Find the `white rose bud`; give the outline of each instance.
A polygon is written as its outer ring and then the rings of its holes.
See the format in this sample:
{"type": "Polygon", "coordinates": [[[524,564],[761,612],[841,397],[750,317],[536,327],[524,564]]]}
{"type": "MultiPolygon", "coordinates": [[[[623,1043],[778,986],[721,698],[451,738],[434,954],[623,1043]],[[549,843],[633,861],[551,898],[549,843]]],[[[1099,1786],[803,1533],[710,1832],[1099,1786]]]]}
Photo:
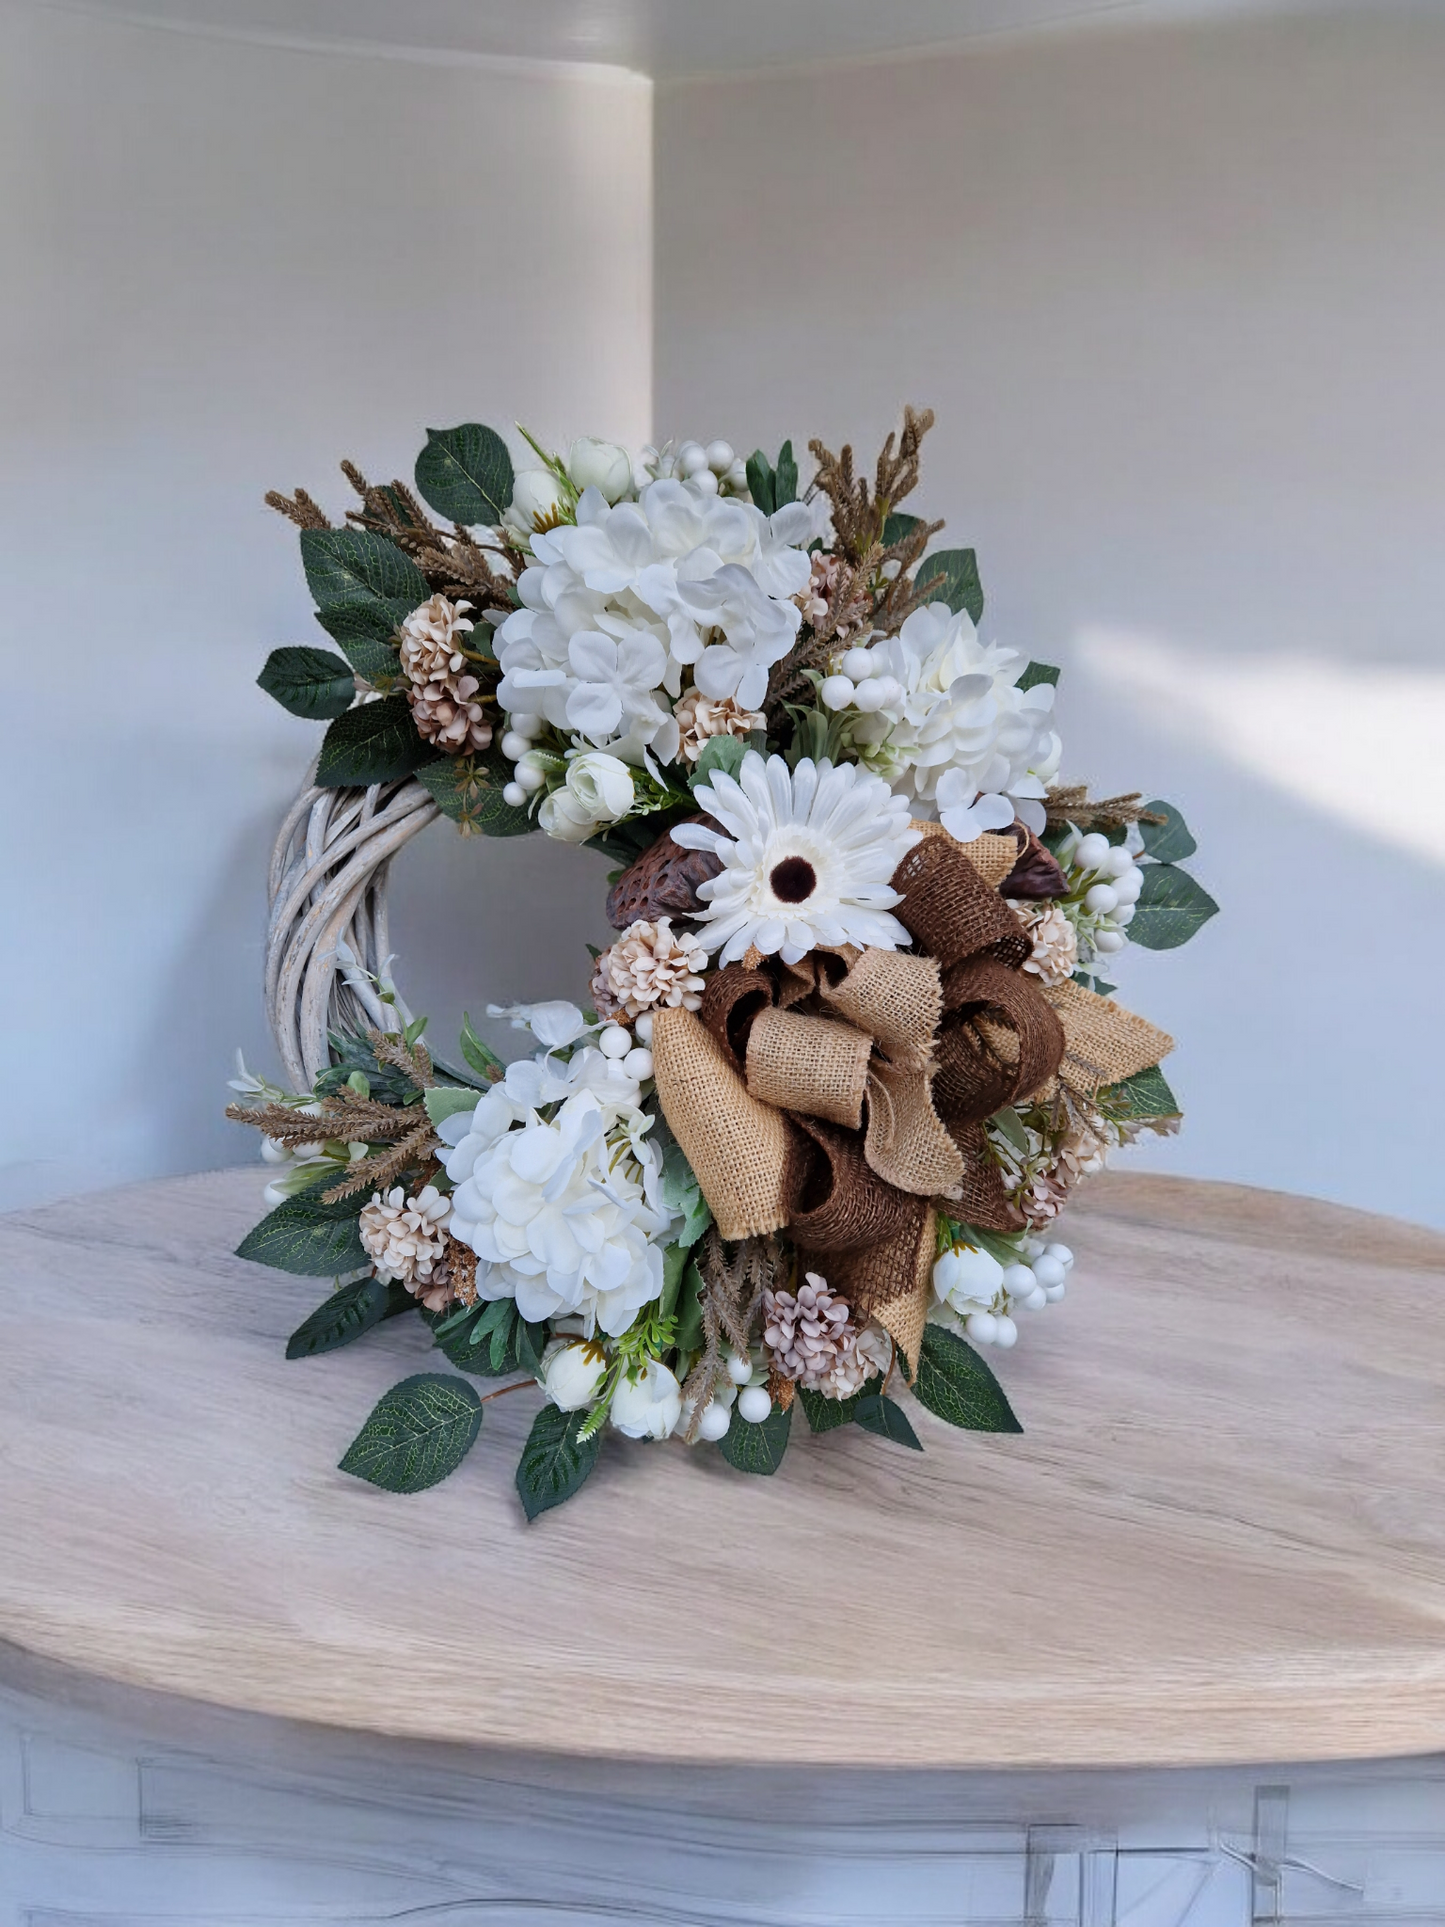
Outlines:
{"type": "Polygon", "coordinates": [[[616,445],[588,437],[580,437],[572,443],[567,462],[567,473],[579,492],[590,486],[597,488],[609,504],[614,504],[630,493],[633,485],[632,462],[626,451],[616,445]]]}
{"type": "Polygon", "coordinates": [[[548,521],[562,504],[563,494],[561,485],[553,474],[545,468],[524,469],[514,477],[512,500],[504,516],[504,522],[519,533],[532,534],[538,520],[548,521]]]}
{"type": "Polygon", "coordinates": [[[596,832],[599,826],[598,819],[584,808],[570,789],[562,788],[552,792],[544,798],[539,808],[537,820],[543,832],[554,839],[574,843],[583,843],[596,832]]]}
{"type": "Polygon", "coordinates": [[[635,799],[633,779],[626,765],[617,758],[604,752],[591,751],[574,758],[569,765],[566,780],[567,788],[574,798],[578,810],[590,813],[594,822],[616,822],[631,808],[635,799]]]}
{"type": "Polygon", "coordinates": [[[678,1425],[681,1414],[681,1388],[674,1374],[657,1360],[649,1360],[644,1372],[636,1380],[622,1377],[613,1395],[609,1416],[614,1427],[630,1437],[660,1439],[668,1437],[678,1425]]]}
{"type": "Polygon", "coordinates": [[[562,1340],[549,1345],[544,1360],[543,1387],[550,1401],[562,1411],[575,1411],[590,1405],[595,1398],[606,1369],[606,1360],[602,1347],[590,1341],[572,1341],[562,1340]]]}

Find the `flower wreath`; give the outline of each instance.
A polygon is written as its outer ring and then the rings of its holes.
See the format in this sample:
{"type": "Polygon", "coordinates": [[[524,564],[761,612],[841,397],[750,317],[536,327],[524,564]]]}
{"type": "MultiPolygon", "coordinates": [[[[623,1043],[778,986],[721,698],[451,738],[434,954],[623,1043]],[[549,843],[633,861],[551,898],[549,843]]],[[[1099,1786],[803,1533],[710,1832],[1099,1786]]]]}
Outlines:
{"type": "Polygon", "coordinates": [[[377,486],[343,463],[361,502],[334,528],[306,492],[267,498],[296,524],[318,619],[340,650],[278,648],[258,679],[292,713],[329,721],[311,782],[284,824],[273,872],[267,995],[292,1091],[239,1072],[231,1114],[263,1131],[270,1210],[239,1254],[296,1273],[334,1276],[335,1289],[290,1339],[288,1358],[334,1350],[402,1311],[418,1314],[454,1371],[411,1376],[380,1400],[340,1467],[391,1491],[416,1491],[448,1475],[478,1437],[486,1400],[533,1385],[545,1394],[516,1474],[529,1518],[572,1495],[610,1434],[711,1444],[739,1471],[775,1472],[799,1404],[814,1432],[851,1424],[921,1450],[901,1396],[966,1429],[1020,1429],[983,1352],[1013,1346],[1019,1319],[1062,1298],[1073,1257],[1052,1231],[1073,1184],[1142,1131],[1172,1132],[1180,1111],[1158,1067],[1172,1040],[1116,1003],[1102,976],[1131,942],[1162,950],[1183,943],[1217,907],[1179,864],[1196,846],[1173,806],[1060,785],[1054,669],[978,637],[983,601],[973,551],[929,548],[942,525],[903,512],[932,415],[908,410],[868,479],[816,440],[805,492],[791,448],[741,461],[724,441],[626,452],[587,438],[516,473],[502,438],[477,424],[430,433],[414,481],[377,486]],[[431,1057],[389,974],[384,885],[390,854],[440,810],[470,834],[547,833],[608,857],[613,942],[594,956],[590,1013],[565,1001],[487,1008],[532,1035],[533,1053],[507,1065],[466,1021],[457,1067],[431,1057]]]}

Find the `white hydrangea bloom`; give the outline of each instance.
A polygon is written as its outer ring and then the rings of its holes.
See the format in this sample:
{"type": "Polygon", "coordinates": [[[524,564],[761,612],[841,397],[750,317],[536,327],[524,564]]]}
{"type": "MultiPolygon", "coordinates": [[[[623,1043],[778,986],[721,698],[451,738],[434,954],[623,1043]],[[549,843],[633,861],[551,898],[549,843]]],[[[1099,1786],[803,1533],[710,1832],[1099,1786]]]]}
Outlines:
{"type": "Polygon", "coordinates": [[[529,1322],[565,1315],[580,1317],[586,1336],[598,1329],[614,1337],[629,1328],[641,1308],[660,1294],[663,1282],[662,1249],[656,1241],[674,1222],[660,1194],[660,1156],[645,1135],[649,1120],[632,1105],[605,1105],[593,1089],[581,1087],[565,1098],[550,1121],[515,1101],[503,1085],[482,1097],[445,1164],[454,1185],[450,1231],[478,1253],[477,1291],[484,1298],[512,1297],[529,1322]]]}
{"type": "Polygon", "coordinates": [[[1043,830],[1046,782],[1057,770],[1061,749],[1051,724],[1054,690],[1048,683],[1020,691],[1016,679],[1026,664],[1015,651],[981,642],[967,612],[956,613],[936,602],[910,614],[898,635],[874,646],[871,652],[902,692],[897,701],[859,719],[852,732],[862,760],[886,773],[897,790],[912,799],[920,815],[939,815],[953,834],[966,842],[986,830],[1003,828],[1017,816],[1032,828],[1043,830]]]}
{"type": "Polygon", "coordinates": [[[756,708],[766,690],[768,670],[791,648],[802,618],[793,600],[810,578],[806,545],[815,530],[812,509],[794,502],[770,518],[748,503],[715,495],[696,483],[666,478],[644,486],[639,500],[609,504],[597,487],[585,489],[576,506],[577,521],[531,537],[533,561],[516,585],[522,604],[495,632],[503,673],[498,695],[506,710],[539,713],[554,727],[602,747],[626,742],[633,756],[649,748],[666,761],[677,755],[678,735],[669,700],[681,694],[683,669],[692,667],[703,694],[756,708]]]}

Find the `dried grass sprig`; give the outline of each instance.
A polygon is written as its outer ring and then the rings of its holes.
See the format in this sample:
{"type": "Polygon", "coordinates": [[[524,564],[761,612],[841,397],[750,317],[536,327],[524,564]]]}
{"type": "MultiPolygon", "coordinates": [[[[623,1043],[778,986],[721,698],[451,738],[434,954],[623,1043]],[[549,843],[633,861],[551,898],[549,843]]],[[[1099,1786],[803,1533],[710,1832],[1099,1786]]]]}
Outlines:
{"type": "Polygon", "coordinates": [[[277,490],[268,491],[264,498],[266,505],[277,511],[303,530],[325,530],[332,526],[326,515],[304,489],[298,487],[290,498],[277,490]]]}
{"type": "Polygon", "coordinates": [[[692,1411],[684,1436],[685,1443],[695,1442],[703,1411],[713,1396],[722,1367],[721,1346],[725,1337],[739,1356],[750,1351],[752,1325],[762,1305],[764,1292],[772,1283],[782,1263],[781,1247],[775,1237],[750,1237],[728,1247],[712,1226],[698,1247],[697,1263],[705,1285],[701,1300],[704,1346],[682,1388],[684,1401],[692,1401],[692,1411]]]}
{"type": "Polygon", "coordinates": [[[902,433],[890,432],[876,463],[874,488],[870,490],[867,478],[855,475],[853,449],[847,443],[836,456],[818,439],[808,444],[818,466],[812,487],[828,496],[831,506],[836,551],[855,563],[861,563],[875,544],[881,546],[886,519],[918,484],[920,443],[935,421],[933,410],[917,411],[905,405],[902,433]]]}
{"type": "Polygon", "coordinates": [[[1083,830],[1117,831],[1137,822],[1160,824],[1167,820],[1156,812],[1150,812],[1141,805],[1142,792],[1134,792],[1090,801],[1086,785],[1052,786],[1047,792],[1046,811],[1048,828],[1053,829],[1071,823],[1083,830]]]}
{"type": "Polygon", "coordinates": [[[426,1116],[423,1105],[400,1107],[360,1098],[349,1091],[346,1096],[324,1098],[319,1112],[272,1104],[252,1106],[231,1103],[224,1113],[229,1119],[252,1126],[287,1148],[327,1141],[391,1143],[410,1134],[426,1116]]]}
{"type": "Polygon", "coordinates": [[[412,1131],[389,1151],[377,1152],[350,1165],[345,1178],[322,1193],[322,1201],[329,1204],[338,1202],[361,1191],[381,1189],[393,1178],[431,1154],[439,1143],[429,1119],[424,1116],[412,1131]]]}
{"type": "Polygon", "coordinates": [[[410,1076],[421,1090],[432,1088],[436,1082],[433,1064],[426,1047],[419,1041],[409,1045],[404,1037],[367,1027],[366,1035],[378,1062],[390,1064],[410,1076]]]}

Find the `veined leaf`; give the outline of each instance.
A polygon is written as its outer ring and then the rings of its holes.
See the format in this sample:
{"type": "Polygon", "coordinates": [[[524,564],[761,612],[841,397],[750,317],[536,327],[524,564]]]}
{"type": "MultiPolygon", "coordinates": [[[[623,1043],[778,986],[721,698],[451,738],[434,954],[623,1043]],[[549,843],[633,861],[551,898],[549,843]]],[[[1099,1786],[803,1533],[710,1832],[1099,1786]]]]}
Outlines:
{"type": "Polygon", "coordinates": [[[921,1453],[923,1448],[906,1415],[896,1402],[879,1392],[860,1398],[854,1417],[856,1422],[867,1431],[921,1453]]]}
{"type": "Polygon", "coordinates": [[[1177,863],[1196,853],[1197,844],[1177,807],[1156,799],[1144,806],[1146,814],[1164,816],[1165,822],[1158,824],[1141,821],[1139,827],[1145,853],[1160,863],[1177,863]]]}
{"type": "Polygon", "coordinates": [[[372,531],[348,529],[302,530],[300,537],[303,566],[310,590],[321,612],[349,608],[370,608],[379,603],[402,602],[407,612],[429,599],[429,588],[419,568],[396,545],[372,531]]]}
{"type": "Polygon", "coordinates": [[[810,1429],[814,1433],[824,1433],[844,1426],[854,1421],[861,1401],[866,1397],[876,1394],[881,1388],[881,1379],[876,1376],[864,1384],[857,1393],[847,1399],[831,1399],[814,1390],[800,1386],[795,1397],[801,1404],[810,1429]]]}
{"type": "Polygon", "coordinates": [[[322,745],[315,782],[320,787],[364,786],[405,776],[437,756],[433,746],[419,735],[405,696],[398,693],[356,706],[331,722],[322,745]]]}
{"type": "Polygon", "coordinates": [[[1021,1433],[1022,1429],[989,1366],[963,1339],[941,1326],[931,1323],[925,1326],[914,1393],[925,1407],[946,1422],[961,1428],[988,1432],[1021,1433]]]}
{"type": "Polygon", "coordinates": [[[1101,1088],[1097,1094],[1097,1104],[1107,1117],[1121,1121],[1163,1119],[1181,1116],[1181,1108],[1157,1064],[1115,1085],[1101,1088]]]}
{"type": "Polygon", "coordinates": [[[365,1198],[359,1194],[332,1204],[323,1203],[319,1190],[301,1192],[277,1205],[237,1246],[236,1256],[296,1274],[314,1276],[338,1275],[366,1265],[369,1261],[360,1239],[358,1220],[365,1198]]]}
{"type": "Polygon", "coordinates": [[[308,719],[331,719],[349,710],[356,694],[355,677],[349,662],[329,652],[304,645],[273,649],[257,679],[258,685],[290,713],[308,719]]]}
{"type": "Polygon", "coordinates": [[[729,1429],[719,1443],[719,1450],[728,1463],[741,1472],[769,1477],[777,1471],[787,1447],[792,1413],[774,1407],[766,1420],[755,1424],[742,1419],[735,1414],[729,1429]]]}
{"type": "Polygon", "coordinates": [[[895,512],[888,515],[885,519],[881,535],[881,540],[884,547],[890,547],[904,539],[918,524],[921,518],[902,512],[895,512]]]}
{"type": "Polygon", "coordinates": [[[566,1413],[548,1403],[536,1416],[517,1468],[516,1485],[529,1521],[573,1496],[593,1470],[600,1451],[602,1435],[599,1430],[584,1440],[578,1437],[589,1416],[585,1411],[566,1413]]]}
{"type": "Polygon", "coordinates": [[[929,597],[930,601],[944,601],[954,613],[965,610],[976,625],[981,620],[984,601],[975,552],[971,549],[941,551],[925,556],[918,566],[913,579],[920,589],[941,575],[941,581],[936,582],[929,597]]]}
{"type": "Polygon", "coordinates": [[[414,1493],[435,1485],[454,1471],[474,1443],[482,1425],[483,1409],[476,1391],[463,1379],[441,1374],[418,1374],[398,1383],[382,1397],[342,1459],[338,1469],[394,1493],[414,1493]]]}
{"type": "Polygon", "coordinates": [[[511,458],[504,441],[493,429],[471,422],[448,430],[427,429],[428,442],[416,460],[415,477],[418,492],[434,511],[453,522],[469,526],[498,524],[512,499],[514,480],[511,458]]]}
{"type": "Polygon", "coordinates": [[[337,644],[355,673],[374,686],[385,689],[401,673],[398,652],[391,638],[410,612],[410,605],[400,600],[378,600],[316,611],[316,619],[337,644]]]}
{"type": "Polygon", "coordinates": [[[289,1338],[284,1357],[291,1360],[318,1355],[349,1344],[382,1321],[417,1308],[418,1302],[401,1284],[368,1277],[334,1290],[289,1338]]]}
{"type": "Polygon", "coordinates": [[[1167,863],[1143,865],[1143,886],[1127,933],[1131,941],[1151,950],[1166,950],[1185,944],[1218,910],[1218,905],[1187,872],[1167,863]]]}
{"type": "Polygon", "coordinates": [[[501,763],[499,751],[492,750],[468,757],[440,756],[416,769],[417,780],[427,789],[444,814],[468,832],[497,836],[513,836],[531,833],[538,826],[525,807],[514,807],[506,803],[501,792],[505,783],[511,781],[511,766],[501,763]]]}

